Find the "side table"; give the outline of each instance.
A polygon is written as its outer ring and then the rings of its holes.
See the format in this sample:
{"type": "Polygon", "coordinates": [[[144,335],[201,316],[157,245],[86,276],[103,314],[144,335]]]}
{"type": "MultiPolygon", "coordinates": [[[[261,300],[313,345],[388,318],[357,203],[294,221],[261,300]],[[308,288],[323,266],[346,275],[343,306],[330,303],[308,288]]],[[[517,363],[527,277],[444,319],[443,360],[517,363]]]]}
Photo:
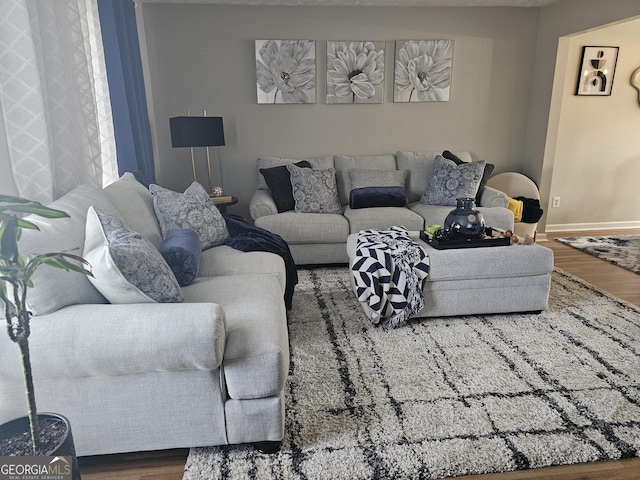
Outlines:
{"type": "Polygon", "coordinates": [[[210,196],[212,201],[220,211],[221,213],[225,213],[228,206],[234,205],[238,203],[238,198],[234,196],[225,195],[225,196],[218,197],[210,196]]]}

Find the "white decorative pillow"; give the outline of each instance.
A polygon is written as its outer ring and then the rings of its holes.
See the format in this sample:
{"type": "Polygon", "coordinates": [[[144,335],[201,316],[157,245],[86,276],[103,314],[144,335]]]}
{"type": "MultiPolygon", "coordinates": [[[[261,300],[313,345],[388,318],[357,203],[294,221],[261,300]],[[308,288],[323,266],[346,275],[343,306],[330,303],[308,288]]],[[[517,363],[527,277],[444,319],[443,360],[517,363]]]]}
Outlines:
{"type": "Polygon", "coordinates": [[[311,213],[342,213],[342,208],[338,196],[336,180],[335,169],[331,168],[324,170],[317,170],[305,168],[301,168],[293,164],[290,164],[286,166],[290,173],[296,212],[311,213]]]}
{"type": "Polygon", "coordinates": [[[202,250],[223,244],[229,235],[225,220],[218,209],[211,200],[204,187],[197,182],[193,182],[183,194],[152,184],[149,188],[154,197],[154,206],[164,239],[166,240],[168,233],[176,229],[187,229],[194,230],[199,236],[202,250]]]}
{"type": "Polygon", "coordinates": [[[171,269],[159,252],[148,240],[130,229],[116,217],[98,210],[91,206],[88,211],[87,216],[83,257],[91,264],[94,277],[89,277],[91,282],[111,304],[163,302],[184,302],[183,294],[171,269]]]}
{"type": "Polygon", "coordinates": [[[484,172],[485,161],[465,163],[458,165],[453,161],[445,158],[439,155],[435,158],[433,168],[432,175],[428,182],[426,190],[420,200],[420,204],[435,205],[447,205],[456,206],[456,198],[475,198],[484,172]]]}

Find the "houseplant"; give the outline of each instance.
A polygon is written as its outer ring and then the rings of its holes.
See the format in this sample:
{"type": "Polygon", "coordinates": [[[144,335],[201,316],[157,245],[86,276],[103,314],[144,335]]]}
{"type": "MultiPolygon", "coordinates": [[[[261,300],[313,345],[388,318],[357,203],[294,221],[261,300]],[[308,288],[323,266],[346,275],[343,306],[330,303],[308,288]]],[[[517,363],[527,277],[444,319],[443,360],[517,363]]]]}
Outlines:
{"type": "MultiPolygon", "coordinates": [[[[82,258],[67,251],[54,253],[36,254],[23,257],[19,251],[19,241],[23,229],[40,229],[35,224],[22,216],[32,214],[49,219],[55,219],[69,217],[65,212],[44,206],[40,203],[12,196],[0,195],[0,296],[8,334],[11,340],[17,344],[20,351],[27,397],[29,428],[31,439],[32,452],[24,452],[23,455],[36,454],[47,454],[48,449],[43,452],[41,442],[41,430],[36,405],[29,350],[30,321],[31,316],[26,303],[28,289],[33,287],[32,277],[35,271],[42,265],[90,275],[89,264],[82,258]]],[[[2,426],[3,431],[9,430],[8,423],[2,426]]]]}

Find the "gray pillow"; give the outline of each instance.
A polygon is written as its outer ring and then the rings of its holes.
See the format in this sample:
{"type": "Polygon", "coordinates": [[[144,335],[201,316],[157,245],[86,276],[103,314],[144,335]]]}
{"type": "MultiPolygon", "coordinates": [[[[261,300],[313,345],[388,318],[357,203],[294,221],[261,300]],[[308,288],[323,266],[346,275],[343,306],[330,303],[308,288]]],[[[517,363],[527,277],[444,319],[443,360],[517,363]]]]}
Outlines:
{"type": "Polygon", "coordinates": [[[220,212],[211,200],[204,187],[197,182],[193,182],[183,194],[169,190],[154,184],[149,187],[154,197],[154,206],[164,240],[170,232],[177,229],[192,229],[198,234],[202,250],[222,244],[230,236],[225,221],[220,212]]]}
{"type": "Polygon", "coordinates": [[[92,266],[93,277],[88,277],[92,284],[113,304],[161,302],[184,302],[183,294],[171,269],[157,249],[145,237],[131,230],[117,217],[98,210],[91,206],[87,214],[84,250],[82,255],[92,266]]]}
{"type": "Polygon", "coordinates": [[[456,206],[456,198],[475,198],[477,192],[484,172],[485,161],[470,162],[457,165],[454,161],[448,160],[438,154],[434,161],[432,175],[428,182],[426,190],[420,200],[420,204],[435,205],[447,205],[456,206]]]}
{"type": "Polygon", "coordinates": [[[351,184],[351,189],[371,187],[405,187],[407,175],[407,170],[378,170],[350,169],[349,173],[351,184]]]}
{"type": "Polygon", "coordinates": [[[293,194],[295,202],[295,211],[305,213],[342,213],[342,208],[338,196],[335,172],[335,168],[331,168],[324,170],[317,170],[298,167],[290,163],[286,168],[290,171],[293,194]]]}

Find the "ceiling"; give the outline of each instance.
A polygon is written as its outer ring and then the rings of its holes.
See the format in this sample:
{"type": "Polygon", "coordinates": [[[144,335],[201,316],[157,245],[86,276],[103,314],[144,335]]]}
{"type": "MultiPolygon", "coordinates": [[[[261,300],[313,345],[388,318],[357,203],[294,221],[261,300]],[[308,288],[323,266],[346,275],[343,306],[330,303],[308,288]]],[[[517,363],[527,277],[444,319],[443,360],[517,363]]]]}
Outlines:
{"type": "Polygon", "coordinates": [[[562,0],[137,0],[141,3],[194,3],[228,5],[260,5],[283,6],[388,6],[429,7],[542,7],[562,0]]]}

